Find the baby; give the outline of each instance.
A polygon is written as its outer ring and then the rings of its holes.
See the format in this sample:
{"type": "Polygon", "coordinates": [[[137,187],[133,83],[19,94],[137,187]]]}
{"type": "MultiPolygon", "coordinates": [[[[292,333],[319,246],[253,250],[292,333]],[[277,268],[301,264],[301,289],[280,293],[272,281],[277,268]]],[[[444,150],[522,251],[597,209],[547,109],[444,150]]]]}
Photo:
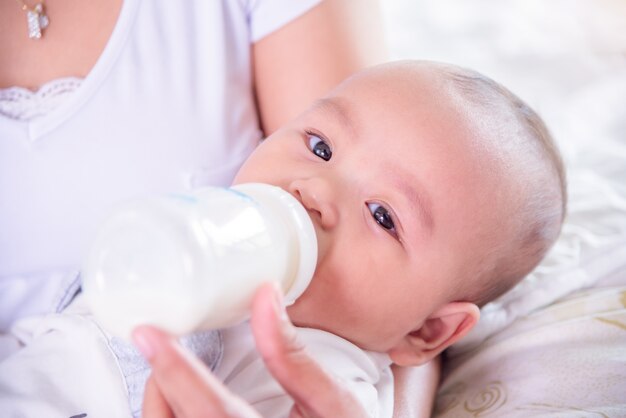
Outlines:
{"type": "MultiPolygon", "coordinates": [[[[313,282],[287,313],[296,326],[330,332],[367,351],[386,354],[397,365],[418,365],[427,362],[466,334],[478,322],[479,307],[507,291],[535,267],[558,236],[565,211],[565,184],[562,163],[544,124],[532,110],[503,87],[477,73],[452,66],[422,62],[399,62],[376,67],[355,75],[260,145],[238,172],[234,183],[258,181],[282,187],[301,201],[313,219],[319,243],[319,259],[313,282]]],[[[389,376],[376,375],[359,378],[362,385],[370,377],[376,389],[365,402],[371,412],[378,403],[380,417],[391,413],[380,383],[389,376]]],[[[229,383],[229,375],[219,371],[242,362],[230,359],[229,340],[242,341],[238,331],[225,330],[226,354],[216,373],[229,383]]],[[[357,361],[358,353],[353,352],[338,361],[321,360],[331,371],[357,361]]],[[[374,355],[370,369],[385,367],[386,358],[374,355]]],[[[318,352],[330,344],[327,336],[310,352],[318,352]]],[[[364,359],[359,366],[363,371],[368,363],[364,359]]]]}
{"type": "MultiPolygon", "coordinates": [[[[300,330],[307,347],[323,365],[345,379],[373,416],[391,416],[393,393],[388,365],[422,365],[464,336],[479,320],[479,307],[510,289],[537,265],[558,236],[565,211],[565,178],[559,154],[539,116],[506,89],[480,74],[449,65],[409,61],[381,65],[354,75],[262,143],[240,169],[233,183],[262,182],[279,186],[294,195],[311,214],[318,238],[318,264],[313,280],[305,292],[288,310],[289,317],[300,330]]],[[[224,354],[214,373],[268,417],[287,416],[291,402],[263,371],[262,362],[256,355],[246,323],[222,331],[224,354]]],[[[0,364],[0,396],[11,383],[6,381],[6,370],[12,371],[13,381],[21,369],[0,364]]],[[[66,344],[76,344],[77,336],[70,335],[66,344]]],[[[75,308],[69,307],[70,315],[82,314],[75,308]]]]}

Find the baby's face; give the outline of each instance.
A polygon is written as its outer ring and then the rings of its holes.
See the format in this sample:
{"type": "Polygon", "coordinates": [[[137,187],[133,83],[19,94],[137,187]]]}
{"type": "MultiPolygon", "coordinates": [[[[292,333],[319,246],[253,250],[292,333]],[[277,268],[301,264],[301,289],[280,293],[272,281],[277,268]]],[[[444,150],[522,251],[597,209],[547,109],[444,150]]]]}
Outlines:
{"type": "Polygon", "coordinates": [[[239,171],[234,183],[263,182],[278,186],[290,192],[306,207],[314,223],[319,243],[319,257],[314,279],[302,297],[287,310],[294,324],[327,330],[343,337],[366,349],[385,352],[421,324],[431,312],[449,299],[455,287],[462,283],[489,219],[485,206],[499,204],[490,191],[494,175],[484,168],[485,160],[474,128],[449,93],[443,91],[437,77],[427,72],[420,80],[407,83],[401,72],[388,74],[384,71],[374,71],[351,79],[261,144],[239,171]]]}

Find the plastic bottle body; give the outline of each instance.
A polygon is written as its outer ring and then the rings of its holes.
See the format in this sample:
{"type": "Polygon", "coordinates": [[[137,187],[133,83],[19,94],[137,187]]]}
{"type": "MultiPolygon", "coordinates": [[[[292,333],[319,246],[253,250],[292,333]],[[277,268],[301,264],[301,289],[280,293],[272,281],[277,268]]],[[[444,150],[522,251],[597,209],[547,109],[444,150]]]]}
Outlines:
{"type": "Polygon", "coordinates": [[[82,274],[85,296],[94,314],[106,329],[116,335],[127,338],[135,326],[142,324],[156,325],[175,335],[182,335],[195,330],[226,327],[247,319],[253,293],[264,282],[276,280],[286,294],[287,302],[293,302],[305,289],[313,274],[317,256],[317,243],[313,226],[305,210],[293,196],[277,187],[261,184],[246,184],[229,188],[206,188],[182,195],[171,195],[133,201],[116,211],[102,226],[85,261],[82,274]]]}

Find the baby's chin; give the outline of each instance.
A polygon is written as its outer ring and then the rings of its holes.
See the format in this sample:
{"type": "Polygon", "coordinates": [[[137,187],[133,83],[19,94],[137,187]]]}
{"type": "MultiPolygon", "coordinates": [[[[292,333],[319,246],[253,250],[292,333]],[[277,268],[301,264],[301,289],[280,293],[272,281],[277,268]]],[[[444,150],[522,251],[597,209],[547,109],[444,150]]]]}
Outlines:
{"type": "Polygon", "coordinates": [[[315,306],[312,300],[305,297],[299,299],[292,305],[286,308],[287,314],[292,324],[300,328],[308,328],[321,330],[338,336],[358,346],[363,349],[381,352],[385,351],[384,348],[375,343],[363,341],[369,339],[376,340],[366,332],[358,336],[354,334],[355,328],[351,329],[350,333],[347,329],[336,326],[336,321],[331,318],[326,318],[320,315],[320,308],[315,306]]]}
{"type": "Polygon", "coordinates": [[[319,322],[320,317],[319,312],[319,307],[316,307],[311,298],[305,293],[300,297],[292,305],[285,307],[290,321],[297,327],[322,329],[329,332],[335,333],[336,330],[331,329],[327,329],[327,327],[323,327],[319,322]]]}

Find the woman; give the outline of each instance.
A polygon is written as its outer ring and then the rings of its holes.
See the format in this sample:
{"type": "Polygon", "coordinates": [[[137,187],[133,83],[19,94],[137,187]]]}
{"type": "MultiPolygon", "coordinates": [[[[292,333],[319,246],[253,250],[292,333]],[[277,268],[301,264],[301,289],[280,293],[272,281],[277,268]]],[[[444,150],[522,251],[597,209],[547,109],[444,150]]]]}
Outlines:
{"type": "MultiPolygon", "coordinates": [[[[63,296],[73,289],[71,280],[96,225],[116,202],[133,196],[212,184],[228,185],[236,169],[258,141],[355,70],[385,59],[377,7],[373,1],[355,3],[347,0],[257,1],[238,0],[179,2],[128,0],[50,1],[43,4],[22,0],[0,3],[0,63],[0,202],[0,293],[0,332],[4,332],[20,317],[56,310],[63,296]]],[[[289,355],[268,354],[283,370],[294,371],[293,356],[300,357],[276,331],[276,319],[256,328],[268,346],[283,347],[289,355]]],[[[330,378],[307,361],[313,372],[283,382],[297,400],[296,389],[308,392],[330,378]]],[[[208,394],[207,381],[196,376],[202,369],[191,367],[188,358],[176,357],[190,373],[182,378],[198,388],[197,396],[208,394]]],[[[350,412],[351,401],[340,396],[335,387],[313,399],[350,412]]],[[[147,395],[148,408],[165,388],[151,382],[147,395]]],[[[162,373],[160,355],[153,356],[156,383],[162,373]]],[[[172,342],[162,338],[155,347],[173,347],[172,342]]],[[[417,404],[412,390],[399,390],[417,404]]]]}

